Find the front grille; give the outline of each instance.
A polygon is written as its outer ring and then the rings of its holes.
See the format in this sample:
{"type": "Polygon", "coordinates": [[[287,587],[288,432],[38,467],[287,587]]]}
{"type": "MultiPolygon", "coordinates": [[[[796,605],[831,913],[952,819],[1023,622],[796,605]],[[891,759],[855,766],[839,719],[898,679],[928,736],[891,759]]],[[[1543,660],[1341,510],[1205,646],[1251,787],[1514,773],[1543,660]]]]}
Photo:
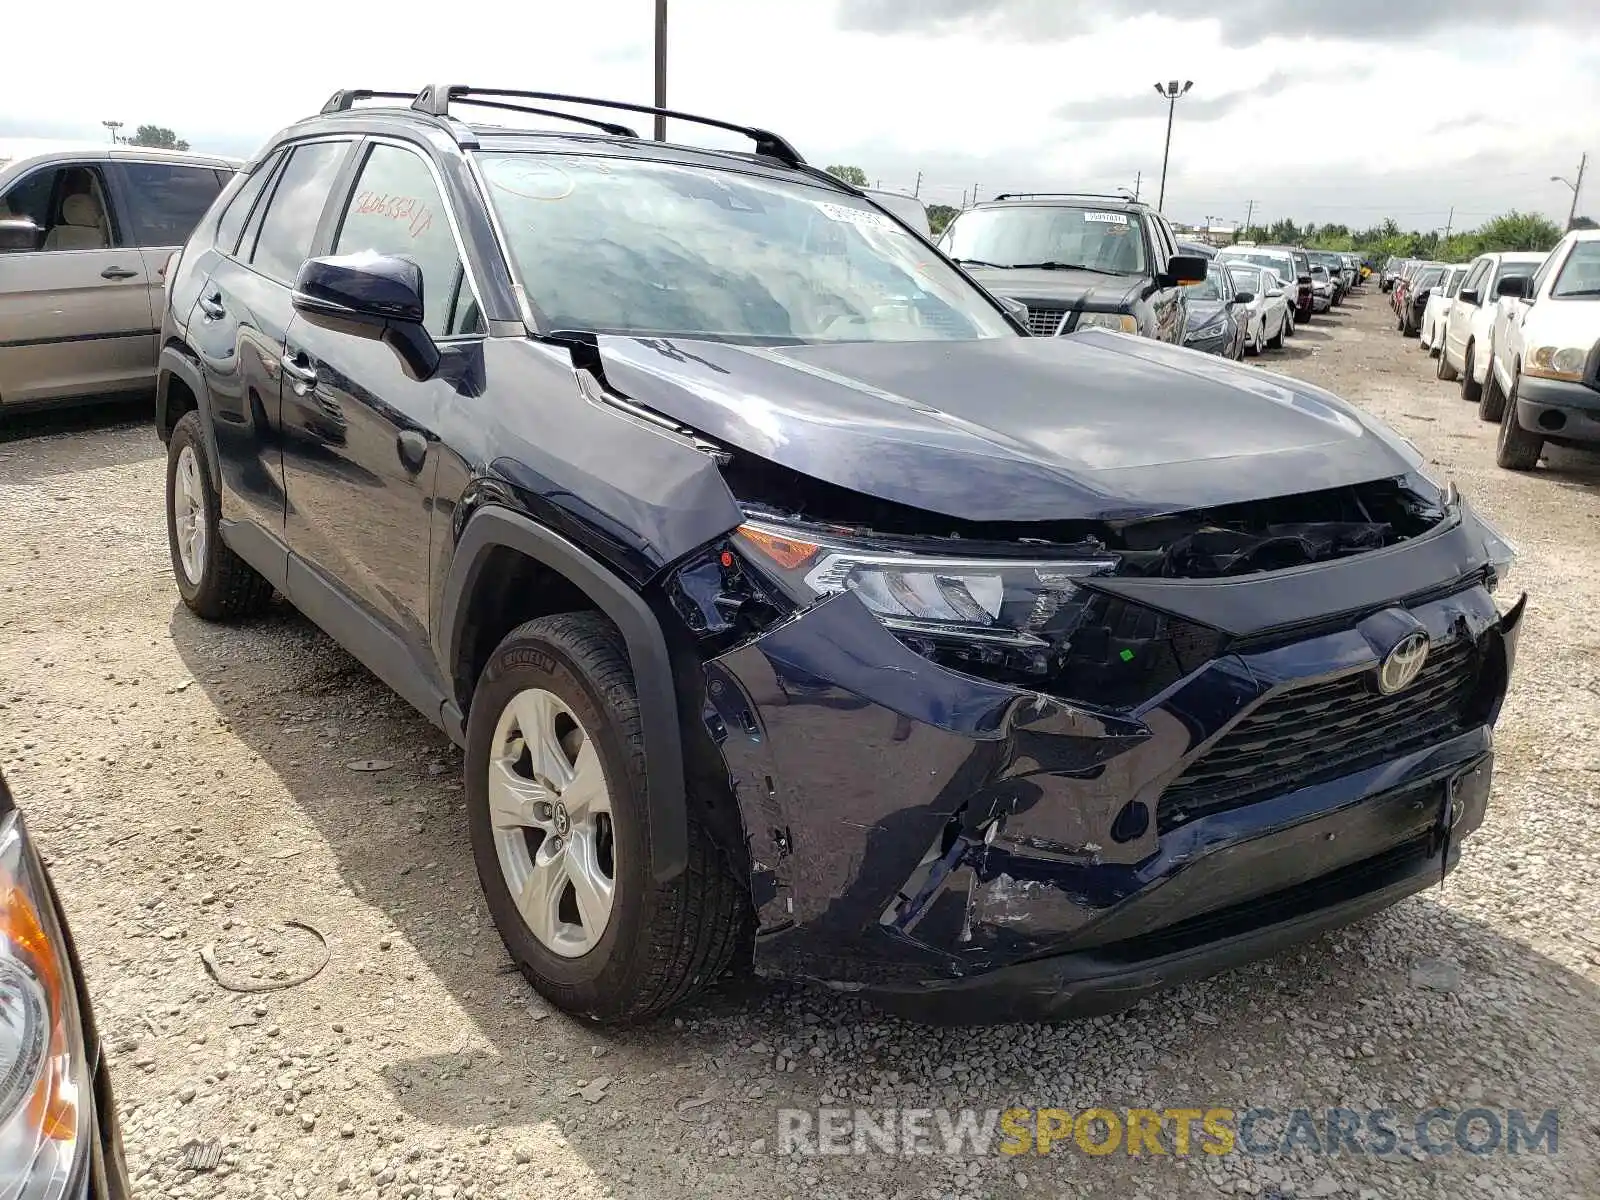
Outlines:
{"type": "Polygon", "coordinates": [[[1031,332],[1036,336],[1054,336],[1060,327],[1062,319],[1068,310],[1066,306],[1038,305],[1028,304],[1028,324],[1031,332]]]}
{"type": "Polygon", "coordinates": [[[1434,648],[1420,676],[1405,690],[1388,696],[1375,691],[1372,671],[1364,671],[1325,683],[1296,688],[1268,699],[1230,729],[1164,791],[1158,805],[1158,828],[1164,831],[1183,822],[1342,776],[1432,745],[1466,729],[1478,675],[1478,659],[1471,641],[1463,639],[1434,648]]]}

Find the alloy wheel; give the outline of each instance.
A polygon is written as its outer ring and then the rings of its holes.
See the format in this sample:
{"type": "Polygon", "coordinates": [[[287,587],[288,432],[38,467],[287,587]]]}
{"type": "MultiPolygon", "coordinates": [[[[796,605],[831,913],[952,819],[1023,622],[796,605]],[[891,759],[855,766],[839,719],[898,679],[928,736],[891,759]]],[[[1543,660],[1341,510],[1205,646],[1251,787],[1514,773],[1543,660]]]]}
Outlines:
{"type": "Polygon", "coordinates": [[[199,585],[203,573],[209,533],[198,459],[192,446],[184,445],[179,454],[172,492],[173,521],[180,564],[190,584],[199,585]]]}
{"type": "Polygon", "coordinates": [[[558,696],[542,689],[527,689],[513,697],[499,717],[491,746],[488,779],[489,814],[499,864],[509,891],[528,930],[545,948],[562,957],[577,958],[593,950],[600,942],[613,912],[617,876],[611,799],[597,746],[570,708],[558,696]]]}

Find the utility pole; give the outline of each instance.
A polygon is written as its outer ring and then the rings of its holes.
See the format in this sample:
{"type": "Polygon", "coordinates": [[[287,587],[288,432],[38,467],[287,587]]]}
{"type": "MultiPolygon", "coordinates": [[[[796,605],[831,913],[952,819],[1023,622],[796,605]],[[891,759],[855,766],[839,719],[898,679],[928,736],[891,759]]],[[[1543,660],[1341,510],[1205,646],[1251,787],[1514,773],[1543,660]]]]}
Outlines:
{"type": "Polygon", "coordinates": [[[1251,218],[1253,214],[1254,200],[1248,201],[1247,212],[1243,229],[1243,236],[1248,236],[1251,226],[1251,218]]]}
{"type": "MultiPolygon", "coordinates": [[[[1448,244],[1453,226],[1453,205],[1451,205],[1447,219],[1447,224],[1444,231],[1444,242],[1448,244]]],[[[1442,243],[1441,245],[1441,253],[1442,251],[1442,243]]]]}
{"type": "MultiPolygon", "coordinates": [[[[655,0],[655,92],[654,105],[658,108],[665,108],[667,104],[667,0],[655,0]]],[[[654,136],[657,141],[666,141],[666,117],[657,114],[654,119],[654,136]]]]}
{"type": "Polygon", "coordinates": [[[979,189],[978,184],[974,183],[972,190],[972,202],[975,206],[978,201],[979,189]]]}
{"type": "Polygon", "coordinates": [[[1142,181],[1142,171],[1136,172],[1135,197],[1135,201],[1139,200],[1142,181]]]}
{"type": "Polygon", "coordinates": [[[1580,164],[1575,183],[1559,176],[1551,176],[1551,181],[1564,183],[1572,190],[1573,194],[1567,225],[1569,231],[1572,227],[1577,215],[1577,211],[1587,160],[1587,155],[1585,151],[1580,160],[1580,164]]]}
{"type": "Polygon", "coordinates": [[[123,126],[123,122],[114,120],[103,120],[101,123],[108,129],[113,143],[117,143],[121,141],[117,131],[123,126]]]}
{"type": "Polygon", "coordinates": [[[1164,194],[1170,151],[1170,144],[1176,100],[1187,93],[1193,87],[1193,81],[1170,80],[1165,84],[1158,82],[1154,85],[1158,93],[1169,101],[1169,109],[1161,179],[1157,208],[1159,212],[1164,206],[1164,194]]]}
{"type": "Polygon", "coordinates": [[[920,185],[923,174],[920,170],[917,173],[913,194],[914,198],[920,198],[920,185]]]}

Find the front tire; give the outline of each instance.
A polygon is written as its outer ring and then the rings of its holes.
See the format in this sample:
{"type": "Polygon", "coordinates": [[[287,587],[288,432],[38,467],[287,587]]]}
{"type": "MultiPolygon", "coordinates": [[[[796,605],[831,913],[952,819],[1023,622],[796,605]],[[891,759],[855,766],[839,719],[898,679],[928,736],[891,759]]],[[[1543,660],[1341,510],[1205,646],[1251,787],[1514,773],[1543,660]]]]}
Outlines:
{"type": "Polygon", "coordinates": [[[1492,359],[1488,366],[1484,385],[1478,406],[1478,414],[1481,420],[1491,423],[1501,422],[1505,414],[1507,399],[1497,380],[1494,363],[1492,359]]]}
{"type": "Polygon", "coordinates": [[[220,535],[220,499],[212,481],[212,469],[198,411],[189,411],[176,423],[169,441],[166,486],[169,551],[175,581],[184,604],[204,620],[219,621],[256,614],[269,605],[273,589],[269,582],[224,544],[220,535]]]}
{"type": "Polygon", "coordinates": [[[1542,453],[1545,440],[1543,436],[1522,427],[1517,416],[1515,403],[1520,381],[1520,376],[1513,380],[1513,388],[1508,400],[1508,407],[1500,426],[1496,451],[1496,462],[1501,468],[1517,471],[1526,471],[1535,468],[1542,453]]]}
{"type": "Polygon", "coordinates": [[[748,895],[703,827],[690,816],[688,867],[666,884],[652,877],[646,833],[648,776],[634,678],[621,635],[609,621],[594,612],[541,617],[516,628],[496,647],[476,687],[468,720],[466,758],[468,819],[475,863],[492,917],[512,958],[533,987],[558,1008],[602,1024],[629,1024],[649,1019],[713,981],[731,961],[749,912],[748,895]]]}

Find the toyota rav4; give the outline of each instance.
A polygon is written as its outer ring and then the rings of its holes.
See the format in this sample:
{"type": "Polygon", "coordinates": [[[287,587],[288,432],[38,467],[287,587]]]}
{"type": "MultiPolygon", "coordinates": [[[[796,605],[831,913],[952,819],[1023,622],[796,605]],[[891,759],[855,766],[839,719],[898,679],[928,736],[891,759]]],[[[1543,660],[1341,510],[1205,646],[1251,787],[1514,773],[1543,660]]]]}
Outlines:
{"type": "Polygon", "coordinates": [[[754,142],[749,153],[641,140],[617,115],[656,109],[542,93],[437,86],[412,94],[346,92],[273,139],[218,200],[169,271],[156,424],[168,447],[167,508],[173,572],[182,601],[206,620],[248,615],[280,593],[463,746],[471,844],[490,911],[513,957],[536,989],[567,1010],[607,1023],[649,1018],[746,958],[761,972],[825,982],[929,1019],[1018,1019],[1101,1011],[1374,911],[1441,879],[1486,813],[1495,724],[1511,670],[1522,604],[1496,605],[1511,550],[1399,436],[1322,389],[1104,328],[1038,339],[914,229],[768,132],[670,112],[678,129],[710,127],[754,142]],[[571,132],[490,127],[461,119],[476,104],[578,123],[571,132]]]}

